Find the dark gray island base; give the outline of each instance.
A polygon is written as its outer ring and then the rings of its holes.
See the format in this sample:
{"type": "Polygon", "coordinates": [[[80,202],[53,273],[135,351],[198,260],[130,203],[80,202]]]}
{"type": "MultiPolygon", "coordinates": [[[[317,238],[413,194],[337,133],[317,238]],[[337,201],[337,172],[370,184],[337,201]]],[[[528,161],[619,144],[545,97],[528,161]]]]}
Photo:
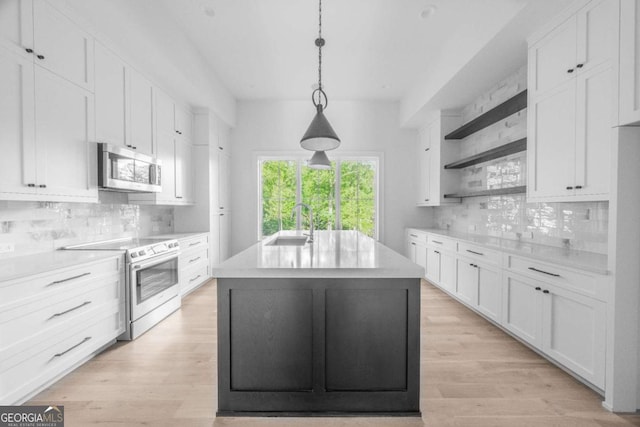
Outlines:
{"type": "Polygon", "coordinates": [[[218,416],[288,416],[377,415],[419,416],[420,280],[415,278],[222,278],[218,282],[218,416]]]}

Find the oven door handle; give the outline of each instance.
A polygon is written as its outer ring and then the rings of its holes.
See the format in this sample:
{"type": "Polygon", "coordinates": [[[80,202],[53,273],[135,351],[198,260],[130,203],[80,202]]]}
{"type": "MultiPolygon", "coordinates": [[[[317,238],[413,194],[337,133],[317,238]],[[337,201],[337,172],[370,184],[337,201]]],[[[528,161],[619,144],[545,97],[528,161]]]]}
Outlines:
{"type": "Polygon", "coordinates": [[[177,259],[179,255],[178,253],[172,253],[172,254],[164,256],[155,257],[144,261],[140,263],[131,263],[130,270],[137,270],[145,268],[159,264],[173,259],[177,259]]]}

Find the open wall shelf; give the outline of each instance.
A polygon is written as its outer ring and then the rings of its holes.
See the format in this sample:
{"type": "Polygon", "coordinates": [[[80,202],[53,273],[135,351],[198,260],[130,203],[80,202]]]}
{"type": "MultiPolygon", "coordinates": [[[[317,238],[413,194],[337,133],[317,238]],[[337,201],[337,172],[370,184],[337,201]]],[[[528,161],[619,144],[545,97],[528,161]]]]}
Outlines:
{"type": "Polygon", "coordinates": [[[524,90],[501,104],[486,112],[445,136],[445,140],[450,140],[461,139],[489,126],[527,107],[527,90],[524,90]]]}
{"type": "Polygon", "coordinates": [[[527,150],[527,139],[523,138],[489,150],[457,161],[444,166],[444,169],[460,169],[495,159],[527,150]]]}
{"type": "Polygon", "coordinates": [[[519,186],[515,187],[511,187],[496,189],[484,190],[473,192],[462,193],[452,194],[445,194],[443,198],[462,198],[484,196],[491,196],[511,194],[519,194],[526,193],[526,186],[519,186]]]}

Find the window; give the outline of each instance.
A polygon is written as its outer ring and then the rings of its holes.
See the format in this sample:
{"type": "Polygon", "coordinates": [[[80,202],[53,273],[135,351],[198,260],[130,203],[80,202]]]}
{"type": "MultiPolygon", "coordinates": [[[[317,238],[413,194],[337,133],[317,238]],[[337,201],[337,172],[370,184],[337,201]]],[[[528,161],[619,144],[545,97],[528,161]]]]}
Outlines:
{"type": "Polygon", "coordinates": [[[335,159],[330,170],[318,170],[307,167],[305,158],[259,158],[260,176],[260,217],[259,221],[260,235],[264,237],[271,235],[281,230],[309,229],[306,212],[301,216],[298,208],[292,217],[292,211],[297,202],[302,202],[312,207],[314,216],[314,225],[317,230],[328,230],[339,229],[358,230],[371,237],[378,238],[378,159],[373,157],[359,158],[350,158],[335,159]]]}

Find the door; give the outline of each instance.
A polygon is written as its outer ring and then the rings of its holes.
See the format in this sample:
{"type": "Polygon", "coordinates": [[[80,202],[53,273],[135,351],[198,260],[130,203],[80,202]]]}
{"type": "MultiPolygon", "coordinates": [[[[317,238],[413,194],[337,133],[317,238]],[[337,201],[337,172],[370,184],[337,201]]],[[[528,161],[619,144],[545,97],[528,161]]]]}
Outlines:
{"type": "Polygon", "coordinates": [[[430,200],[430,178],[431,158],[430,135],[430,129],[427,127],[420,130],[417,154],[418,179],[419,179],[416,187],[418,192],[417,197],[417,205],[427,205],[430,200]]]}
{"type": "Polygon", "coordinates": [[[156,130],[158,134],[169,134],[173,137],[175,136],[174,113],[174,107],[173,100],[163,92],[157,89],[155,91],[154,101],[156,120],[156,130]]]}
{"type": "Polygon", "coordinates": [[[545,286],[543,292],[543,343],[542,347],[546,354],[563,364],[598,387],[604,388],[605,370],[606,324],[606,306],[603,302],[551,286],[545,286]]]}
{"type": "Polygon", "coordinates": [[[576,121],[576,150],[575,161],[576,165],[575,192],[576,197],[587,196],[593,200],[601,199],[606,200],[609,195],[611,153],[614,99],[613,82],[613,69],[610,63],[605,63],[598,67],[593,68],[577,76],[576,121]]]}
{"type": "Polygon", "coordinates": [[[541,291],[543,286],[542,282],[538,282],[530,279],[508,273],[505,274],[503,286],[502,312],[503,316],[501,325],[523,340],[535,346],[540,348],[542,344],[542,295],[541,291]]]}
{"type": "MultiPolygon", "coordinates": [[[[30,60],[21,55],[0,48],[0,107],[0,144],[2,151],[0,158],[0,168],[2,175],[0,182],[0,198],[16,198],[15,194],[32,195],[36,194],[36,159],[34,125],[34,67],[30,60]]],[[[5,3],[0,3],[1,7],[6,7],[5,3]]]]}
{"type": "Polygon", "coordinates": [[[93,60],[94,40],[54,7],[47,1],[35,1],[34,6],[34,50],[36,64],[45,68],[50,71],[87,90],[93,92],[93,76],[94,64],[93,60]]]}
{"type": "Polygon", "coordinates": [[[530,139],[527,156],[528,175],[527,192],[530,199],[552,200],[559,197],[566,197],[574,194],[575,169],[575,79],[540,97],[532,100],[533,105],[529,106],[529,131],[530,139]]]}
{"type": "Polygon", "coordinates": [[[175,141],[175,197],[183,202],[193,202],[193,157],[192,146],[188,143],[178,138],[175,141]]]}
{"type": "Polygon", "coordinates": [[[440,286],[453,294],[455,292],[456,282],[456,261],[454,255],[443,250],[440,254],[440,286]]]}
{"type": "Polygon", "coordinates": [[[478,279],[478,309],[489,318],[499,323],[501,319],[502,303],[502,284],[500,278],[500,269],[484,264],[478,264],[477,270],[479,270],[478,279]]]}
{"type": "Polygon", "coordinates": [[[168,201],[175,201],[175,184],[175,163],[174,159],[175,155],[175,146],[174,142],[175,138],[174,134],[159,132],[158,135],[158,157],[161,162],[161,180],[162,192],[157,194],[158,200],[167,202],[168,201]]]}
{"type": "Polygon", "coordinates": [[[577,16],[572,16],[537,43],[529,49],[529,96],[538,96],[558,87],[571,80],[575,72],[577,50],[576,46],[577,34],[577,16]]]}
{"type": "Polygon", "coordinates": [[[229,210],[230,208],[229,190],[230,180],[230,157],[227,153],[219,152],[218,159],[218,196],[219,210],[229,210]]]}
{"type": "Polygon", "coordinates": [[[621,9],[620,18],[620,70],[619,103],[620,125],[636,124],[640,123],[640,3],[636,0],[623,0],[620,5],[621,9]]]}
{"type": "Polygon", "coordinates": [[[417,246],[416,242],[409,240],[407,244],[407,256],[412,262],[417,263],[416,260],[417,260],[416,253],[417,246]]]}
{"type": "Polygon", "coordinates": [[[441,277],[441,254],[438,250],[431,248],[426,248],[427,252],[427,271],[426,278],[433,283],[440,285],[441,277]]]}
{"type": "Polygon", "coordinates": [[[478,285],[478,266],[467,259],[463,258],[457,258],[457,280],[456,295],[462,300],[473,307],[477,307],[478,285]]]}
{"type": "Polygon", "coordinates": [[[127,94],[127,66],[120,58],[97,41],[95,47],[95,99],[96,141],[105,142],[117,145],[130,145],[126,134],[127,94]]]}
{"type": "Polygon", "coordinates": [[[230,257],[230,217],[228,212],[222,212],[218,214],[220,226],[219,227],[219,258],[220,262],[223,262],[230,257]]]}
{"type": "Polygon", "coordinates": [[[154,143],[155,131],[153,112],[153,87],[151,83],[139,73],[133,69],[129,69],[130,79],[130,115],[129,113],[130,144],[138,151],[144,154],[151,155],[155,155],[157,150],[154,143]]]}
{"type": "Polygon", "coordinates": [[[147,260],[141,263],[133,263],[130,267],[131,316],[132,321],[137,320],[174,296],[179,294],[178,255],[169,255],[147,260]]]}
{"type": "Polygon", "coordinates": [[[192,127],[193,117],[190,111],[180,107],[175,106],[175,129],[178,134],[183,138],[189,141],[193,140],[192,139],[192,127]]]}
{"type": "Polygon", "coordinates": [[[31,62],[33,62],[34,57],[32,53],[27,52],[27,48],[33,50],[34,45],[33,40],[33,4],[32,0],[2,0],[0,3],[0,43],[7,49],[12,52],[20,55],[31,62]]]}
{"type": "Polygon", "coordinates": [[[35,73],[35,117],[37,180],[38,191],[48,195],[97,198],[97,177],[95,173],[97,160],[96,145],[89,142],[94,140],[93,113],[94,100],[92,94],[62,78],[36,66],[35,73]]]}
{"type": "Polygon", "coordinates": [[[605,63],[611,64],[617,60],[619,13],[619,1],[602,0],[593,1],[579,12],[577,16],[577,47],[576,70],[578,74],[588,71],[605,63]]]}

